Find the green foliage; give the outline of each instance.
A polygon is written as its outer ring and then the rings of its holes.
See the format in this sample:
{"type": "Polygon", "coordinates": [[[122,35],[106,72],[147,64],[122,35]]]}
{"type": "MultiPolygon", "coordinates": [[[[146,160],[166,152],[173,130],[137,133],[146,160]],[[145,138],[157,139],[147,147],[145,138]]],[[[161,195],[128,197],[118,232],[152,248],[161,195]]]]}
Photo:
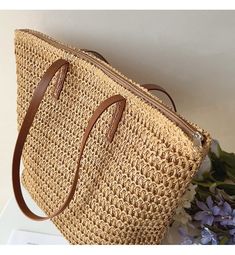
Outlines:
{"type": "Polygon", "coordinates": [[[212,168],[211,166],[211,171],[203,175],[203,180],[199,180],[195,179],[194,178],[193,183],[198,185],[198,193],[200,197],[201,198],[205,197],[206,193],[210,195],[213,195],[215,188],[222,190],[224,190],[226,194],[233,197],[232,201],[233,200],[235,195],[235,154],[233,153],[229,153],[222,150],[218,144],[219,158],[215,153],[211,152],[210,151],[209,156],[211,160],[212,168]]]}
{"type": "MultiPolygon", "coordinates": [[[[235,208],[235,154],[226,152],[222,150],[217,143],[217,152],[215,153],[211,151],[209,153],[209,157],[211,161],[211,169],[203,174],[202,179],[198,179],[194,178],[193,183],[197,185],[196,194],[195,198],[200,201],[204,201],[205,202],[209,195],[212,197],[213,201],[217,201],[221,198],[226,201],[230,204],[232,208],[235,208]]],[[[227,228],[218,224],[214,224],[211,226],[205,226],[217,235],[219,245],[220,244],[226,244],[231,243],[231,236],[229,233],[229,228],[227,228]]],[[[191,209],[187,210],[190,215],[195,215],[199,210],[196,203],[196,200],[194,200],[191,205],[191,209]]]]}

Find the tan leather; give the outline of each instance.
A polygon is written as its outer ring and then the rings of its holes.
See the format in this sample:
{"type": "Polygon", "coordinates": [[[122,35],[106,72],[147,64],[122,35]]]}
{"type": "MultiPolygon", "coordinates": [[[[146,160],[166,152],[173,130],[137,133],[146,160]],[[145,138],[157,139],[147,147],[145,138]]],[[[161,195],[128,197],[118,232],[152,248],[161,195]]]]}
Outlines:
{"type": "Polygon", "coordinates": [[[156,90],[156,91],[160,91],[167,95],[169,99],[170,100],[172,105],[175,112],[177,112],[176,106],[173,99],[170,95],[164,88],[159,85],[155,84],[142,84],[141,86],[145,88],[149,91],[156,90]]]}
{"type": "Polygon", "coordinates": [[[93,54],[94,56],[107,63],[108,64],[110,63],[99,53],[95,51],[86,49],[81,49],[81,50],[86,52],[89,53],[93,54]]]}
{"type": "Polygon", "coordinates": [[[66,65],[61,66],[61,68],[60,68],[56,83],[55,90],[54,88],[53,96],[57,99],[59,99],[60,93],[62,89],[64,82],[68,69],[68,64],[64,64],[66,65]]]}
{"type": "Polygon", "coordinates": [[[34,118],[45,93],[47,88],[57,71],[60,70],[58,83],[56,87],[56,91],[55,96],[57,97],[62,88],[62,83],[64,83],[69,64],[68,62],[62,59],[59,59],[52,64],[47,70],[36,88],[19,132],[15,148],[13,157],[12,176],[13,188],[15,197],[18,204],[23,213],[28,217],[34,220],[41,221],[45,220],[50,219],[58,215],[66,209],[73,197],[77,187],[77,183],[79,178],[79,172],[80,164],[87,141],[92,130],[98,119],[104,111],[112,105],[117,104],[116,110],[114,113],[109,130],[108,129],[107,137],[108,141],[112,141],[117,128],[122,116],[126,103],[126,99],[120,95],[115,95],[103,101],[97,108],[94,112],[90,119],[86,128],[81,142],[79,158],[78,159],[77,167],[71,187],[67,197],[60,207],[56,211],[48,216],[40,216],[31,211],[27,205],[22,194],[22,191],[20,183],[20,164],[23,148],[28,134],[33,122],[34,118]]]}

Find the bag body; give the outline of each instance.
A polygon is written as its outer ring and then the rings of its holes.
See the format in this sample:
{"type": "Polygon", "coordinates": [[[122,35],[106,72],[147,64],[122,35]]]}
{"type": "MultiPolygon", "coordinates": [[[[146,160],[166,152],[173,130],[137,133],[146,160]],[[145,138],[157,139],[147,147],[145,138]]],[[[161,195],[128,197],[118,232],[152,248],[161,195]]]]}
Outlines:
{"type": "Polygon", "coordinates": [[[38,32],[30,30],[15,30],[15,46],[17,73],[17,99],[18,131],[22,125],[37,85],[45,72],[57,59],[62,59],[69,63],[66,75],[61,79],[63,72],[58,71],[54,76],[47,89],[33,121],[25,142],[22,155],[24,169],[22,175],[22,183],[33,199],[46,215],[52,215],[67,198],[77,170],[79,154],[82,154],[76,188],[72,199],[62,211],[51,220],[71,244],[159,244],[163,238],[181,197],[198,169],[203,158],[207,153],[211,139],[207,132],[175,113],[160,100],[136,83],[127,78],[108,64],[94,56],[81,50],[66,46],[38,32]],[[125,100],[119,120],[112,139],[107,139],[107,131],[113,125],[112,116],[117,117],[115,105],[112,105],[100,115],[87,139],[85,147],[81,150],[81,145],[86,128],[93,113],[102,102],[115,95],[119,95],[125,100]]]}

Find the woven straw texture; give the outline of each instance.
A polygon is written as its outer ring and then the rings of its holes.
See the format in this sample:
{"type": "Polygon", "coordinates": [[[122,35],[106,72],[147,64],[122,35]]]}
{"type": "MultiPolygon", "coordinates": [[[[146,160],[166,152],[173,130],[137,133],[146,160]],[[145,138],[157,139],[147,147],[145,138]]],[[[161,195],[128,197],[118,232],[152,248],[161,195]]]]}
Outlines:
{"type": "Polygon", "coordinates": [[[71,244],[159,244],[162,240],[180,199],[198,168],[210,142],[209,136],[205,131],[197,129],[206,136],[206,142],[203,148],[196,147],[184,132],[174,123],[157,110],[114,81],[95,66],[31,34],[18,30],[15,34],[15,51],[16,55],[18,92],[17,102],[18,128],[20,127],[30,102],[34,90],[47,68],[57,59],[62,58],[70,62],[70,67],[59,100],[55,100],[52,96],[57,74],[50,84],[31,128],[23,152],[23,171],[22,180],[25,187],[41,209],[47,214],[53,213],[67,196],[76,168],[81,140],[88,121],[94,111],[101,102],[111,96],[119,94],[127,99],[127,104],[113,141],[109,143],[106,138],[106,134],[115,106],[110,107],[101,117],[92,132],[87,143],[81,163],[80,176],[75,195],[68,208],[60,215],[51,220],[71,244]]]}

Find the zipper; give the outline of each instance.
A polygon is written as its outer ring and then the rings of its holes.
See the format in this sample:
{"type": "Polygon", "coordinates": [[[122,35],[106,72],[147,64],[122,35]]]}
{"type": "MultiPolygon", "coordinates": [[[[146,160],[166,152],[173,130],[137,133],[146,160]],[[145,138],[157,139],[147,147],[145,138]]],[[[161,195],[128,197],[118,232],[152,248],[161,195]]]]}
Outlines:
{"type": "Polygon", "coordinates": [[[133,93],[134,94],[148,103],[152,106],[157,109],[178,126],[186,133],[196,146],[201,147],[204,140],[204,135],[200,132],[193,126],[177,114],[170,109],[153,98],[146,92],[140,89],[133,84],[127,79],[111,68],[108,64],[104,63],[96,58],[85,52],[81,50],[71,48],[52,39],[44,35],[39,32],[27,29],[21,29],[17,31],[22,31],[33,35],[44,41],[57,48],[62,49],[69,53],[71,53],[76,56],[94,65],[99,68],[107,75],[116,82],[133,93]]]}

